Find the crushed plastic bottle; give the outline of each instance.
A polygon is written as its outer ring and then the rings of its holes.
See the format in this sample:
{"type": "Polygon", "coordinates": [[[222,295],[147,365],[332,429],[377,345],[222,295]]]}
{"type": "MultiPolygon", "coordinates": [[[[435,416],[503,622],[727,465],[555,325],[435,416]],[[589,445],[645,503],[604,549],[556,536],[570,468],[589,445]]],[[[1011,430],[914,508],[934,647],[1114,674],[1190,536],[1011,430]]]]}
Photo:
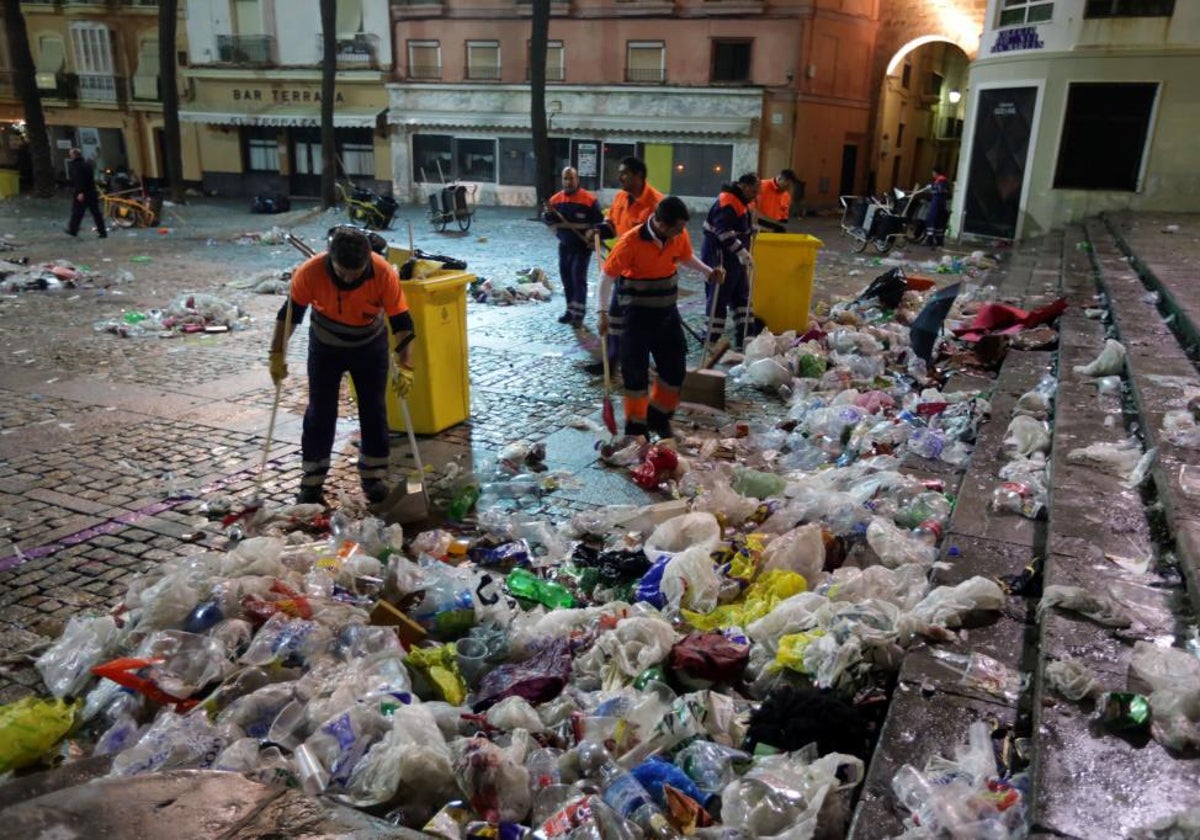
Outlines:
{"type": "Polygon", "coordinates": [[[635,776],[618,765],[603,746],[593,741],[584,741],[578,749],[581,768],[601,784],[603,801],[622,817],[638,825],[647,837],[656,840],[677,840],[681,837],[671,825],[662,811],[655,803],[651,795],[635,776]]]}

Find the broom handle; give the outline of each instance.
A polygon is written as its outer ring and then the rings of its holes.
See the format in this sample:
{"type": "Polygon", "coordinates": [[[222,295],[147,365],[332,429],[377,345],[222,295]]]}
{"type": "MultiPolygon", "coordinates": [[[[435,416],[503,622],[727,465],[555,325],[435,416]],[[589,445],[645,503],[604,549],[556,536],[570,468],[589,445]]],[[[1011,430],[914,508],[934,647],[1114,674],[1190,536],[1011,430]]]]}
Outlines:
{"type": "Polygon", "coordinates": [[[424,473],[423,464],[413,429],[406,397],[401,397],[399,401],[403,415],[408,439],[415,464],[421,480],[421,491],[428,508],[429,502],[428,493],[424,479],[424,473]]]}
{"type": "MultiPolygon", "coordinates": [[[[712,300],[708,308],[708,316],[706,326],[705,338],[702,351],[702,356],[700,360],[699,369],[703,369],[708,358],[710,349],[716,310],[720,292],[719,285],[713,281],[713,293],[712,300]]],[[[723,254],[719,254],[723,265],[723,254]]],[[[706,279],[706,283],[710,282],[706,279]]]]}
{"type": "MultiPolygon", "coordinates": [[[[277,417],[277,412],[281,398],[282,383],[275,383],[275,391],[266,440],[255,489],[255,498],[260,498],[277,417]]],[[[283,358],[286,364],[286,352],[291,330],[292,314],[290,284],[286,302],[282,348],[283,358]]]]}
{"type": "MultiPolygon", "coordinates": [[[[611,388],[609,363],[607,353],[607,331],[601,335],[601,342],[603,373],[604,377],[604,388],[605,400],[609,397],[611,388]]],[[[594,236],[594,246],[598,271],[601,277],[603,273],[603,262],[601,252],[601,243],[599,235],[594,236]]],[[[601,304],[607,309],[607,303],[601,300],[601,304]]],[[[598,289],[600,278],[598,275],[598,289]]]]}

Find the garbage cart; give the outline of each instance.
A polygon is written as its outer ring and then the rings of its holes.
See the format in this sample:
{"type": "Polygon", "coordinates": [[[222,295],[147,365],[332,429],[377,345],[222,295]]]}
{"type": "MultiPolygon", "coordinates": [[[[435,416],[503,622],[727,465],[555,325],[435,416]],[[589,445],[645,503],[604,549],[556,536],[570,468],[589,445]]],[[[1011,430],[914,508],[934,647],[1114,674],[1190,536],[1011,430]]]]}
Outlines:
{"type": "Polygon", "coordinates": [[[823,245],[822,241],[811,235],[786,233],[760,233],[755,238],[753,247],[754,269],[752,300],[753,313],[764,322],[772,332],[778,334],[790,329],[802,332],[807,330],[817,252],[823,245]]]}

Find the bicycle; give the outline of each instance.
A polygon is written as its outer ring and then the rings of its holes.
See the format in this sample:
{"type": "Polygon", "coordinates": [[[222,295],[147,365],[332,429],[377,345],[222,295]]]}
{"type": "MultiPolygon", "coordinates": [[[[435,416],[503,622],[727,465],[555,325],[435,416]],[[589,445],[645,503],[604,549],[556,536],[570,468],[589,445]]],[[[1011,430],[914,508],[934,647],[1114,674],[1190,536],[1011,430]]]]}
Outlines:
{"type": "Polygon", "coordinates": [[[341,201],[346,205],[348,217],[351,221],[374,230],[383,230],[389,228],[399,204],[391,195],[380,195],[368,189],[351,184],[349,188],[338,182],[334,182],[341,201]]]}

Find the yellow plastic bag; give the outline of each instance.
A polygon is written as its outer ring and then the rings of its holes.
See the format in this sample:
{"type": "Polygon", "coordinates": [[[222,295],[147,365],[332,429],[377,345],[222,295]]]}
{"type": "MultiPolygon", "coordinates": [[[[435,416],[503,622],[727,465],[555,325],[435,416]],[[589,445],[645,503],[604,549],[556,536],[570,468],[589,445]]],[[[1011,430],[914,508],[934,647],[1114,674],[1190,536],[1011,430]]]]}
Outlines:
{"type": "Polygon", "coordinates": [[[804,663],[805,652],[814,640],[825,635],[825,630],[816,629],[812,631],[785,635],[780,638],[775,659],[770,667],[770,671],[778,671],[787,668],[802,673],[808,673],[804,663]]]}
{"type": "Polygon", "coordinates": [[[75,717],[75,704],[61,699],[45,700],[31,696],[0,707],[0,773],[29,766],[43,756],[64,736],[72,729],[75,717]]]}
{"type": "Polygon", "coordinates": [[[746,589],[739,601],[718,607],[707,615],[681,610],[682,617],[696,630],[709,631],[731,626],[744,627],[771,612],[777,604],[789,597],[806,591],[806,581],[802,575],[788,570],[771,570],[764,573],[746,589]]]}
{"type": "Polygon", "coordinates": [[[460,674],[457,662],[455,645],[450,643],[432,648],[412,648],[405,661],[407,665],[428,681],[433,689],[447,702],[455,706],[460,706],[465,702],[468,692],[465,682],[460,674]]]}

